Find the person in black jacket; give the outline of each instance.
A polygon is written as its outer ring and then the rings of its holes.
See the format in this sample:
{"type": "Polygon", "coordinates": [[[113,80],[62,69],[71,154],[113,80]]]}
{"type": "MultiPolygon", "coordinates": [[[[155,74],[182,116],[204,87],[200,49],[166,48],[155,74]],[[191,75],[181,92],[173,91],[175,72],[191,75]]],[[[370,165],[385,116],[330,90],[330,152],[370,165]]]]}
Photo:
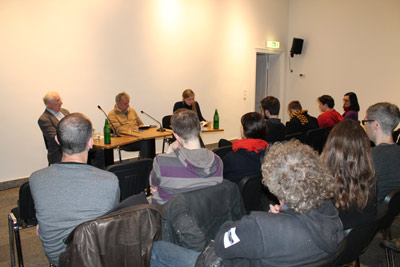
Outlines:
{"type": "Polygon", "coordinates": [[[179,101],[174,104],[173,111],[174,112],[182,108],[194,111],[198,116],[200,122],[204,121],[208,122],[202,115],[200,108],[200,107],[197,101],[195,101],[195,93],[190,89],[185,89],[182,94],[182,101],[179,101]]]}
{"type": "Polygon", "coordinates": [[[317,118],[313,117],[308,114],[307,110],[303,110],[301,105],[299,101],[295,100],[296,101],[291,101],[288,106],[288,112],[290,116],[290,120],[286,124],[286,135],[303,132],[305,133],[309,130],[319,128],[318,122],[317,118]]]}
{"type": "Polygon", "coordinates": [[[266,122],[261,114],[256,112],[250,112],[242,116],[241,121],[241,131],[242,139],[233,141],[232,152],[230,152],[222,158],[224,166],[224,179],[227,179],[233,182],[239,183],[242,178],[246,176],[255,174],[260,172],[261,168],[261,162],[264,157],[265,152],[269,145],[264,139],[267,133],[267,129],[266,122]]]}
{"type": "Polygon", "coordinates": [[[269,143],[272,144],[278,141],[283,141],[285,136],[285,125],[282,123],[280,117],[279,119],[280,104],[279,100],[275,97],[271,96],[268,96],[261,100],[260,105],[261,103],[260,109],[262,114],[266,120],[268,129],[268,134],[265,140],[269,143]]]}

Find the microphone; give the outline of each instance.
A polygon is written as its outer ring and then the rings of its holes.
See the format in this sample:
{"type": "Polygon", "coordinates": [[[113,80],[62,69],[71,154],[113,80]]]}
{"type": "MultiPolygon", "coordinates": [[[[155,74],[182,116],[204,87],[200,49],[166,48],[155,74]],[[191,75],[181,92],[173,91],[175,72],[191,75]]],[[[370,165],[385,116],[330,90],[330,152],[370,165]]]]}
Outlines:
{"type": "Polygon", "coordinates": [[[162,126],[162,124],[157,120],[145,112],[143,111],[141,111],[141,113],[146,115],[152,119],[153,120],[157,122],[160,126],[159,130],[158,128],[157,131],[164,132],[165,130],[162,126]]]}
{"type": "Polygon", "coordinates": [[[112,127],[113,131],[113,137],[120,137],[120,136],[116,130],[116,129],[110,120],[108,116],[105,112],[100,106],[101,105],[96,106],[102,111],[109,122],[111,127],[112,127]]]}

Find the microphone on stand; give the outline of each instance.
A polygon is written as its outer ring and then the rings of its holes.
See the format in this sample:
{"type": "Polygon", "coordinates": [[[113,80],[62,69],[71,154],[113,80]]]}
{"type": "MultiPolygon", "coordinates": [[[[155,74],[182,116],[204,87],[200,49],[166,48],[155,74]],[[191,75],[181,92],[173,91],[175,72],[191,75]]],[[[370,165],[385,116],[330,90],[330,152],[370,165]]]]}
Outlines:
{"type": "Polygon", "coordinates": [[[116,130],[116,129],[110,120],[108,116],[105,112],[100,106],[101,105],[96,106],[102,111],[109,122],[111,127],[112,127],[113,131],[113,137],[120,137],[119,133],[116,130]]]}
{"type": "Polygon", "coordinates": [[[143,111],[141,111],[141,113],[146,115],[152,119],[153,120],[157,122],[160,126],[159,130],[158,128],[157,131],[164,132],[165,130],[162,126],[162,124],[157,120],[145,112],[143,111]]]}

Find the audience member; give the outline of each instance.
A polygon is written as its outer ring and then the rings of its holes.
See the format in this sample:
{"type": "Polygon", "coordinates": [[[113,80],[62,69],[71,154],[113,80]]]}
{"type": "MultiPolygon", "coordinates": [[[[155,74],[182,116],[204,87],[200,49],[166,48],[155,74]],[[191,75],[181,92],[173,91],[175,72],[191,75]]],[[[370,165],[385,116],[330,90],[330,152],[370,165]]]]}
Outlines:
{"type": "Polygon", "coordinates": [[[187,89],[183,91],[182,96],[182,101],[179,101],[174,104],[173,111],[174,112],[182,108],[194,111],[197,115],[200,121],[207,121],[202,115],[200,108],[200,107],[197,101],[195,101],[195,94],[191,89],[187,89]]]}
{"type": "Polygon", "coordinates": [[[318,98],[319,106],[320,111],[323,112],[318,118],[318,123],[320,128],[326,128],[335,126],[338,122],[340,122],[343,118],[334,108],[335,102],[334,104],[334,100],[331,96],[327,95],[323,95],[318,98]]]}
{"type": "Polygon", "coordinates": [[[261,113],[251,112],[242,116],[241,121],[241,135],[242,139],[240,140],[233,141],[232,150],[234,150],[223,157],[224,171],[224,178],[234,182],[239,183],[242,178],[249,175],[260,173],[261,169],[261,162],[264,157],[265,152],[269,145],[264,139],[265,139],[267,132],[267,128],[266,123],[261,113]]]}
{"type": "Polygon", "coordinates": [[[60,147],[55,140],[56,130],[58,124],[60,120],[70,113],[68,110],[61,108],[63,103],[58,93],[53,91],[49,91],[43,98],[44,103],[46,106],[45,110],[38,120],[39,126],[42,132],[46,143],[46,147],[48,152],[47,156],[49,164],[52,164],[61,161],[62,153],[60,147]]]}
{"type": "Polygon", "coordinates": [[[278,116],[280,108],[280,103],[278,99],[272,96],[269,96],[261,100],[261,113],[267,121],[268,132],[268,136],[265,140],[271,144],[275,142],[284,140],[285,134],[285,126],[281,122],[278,116]]]}
{"type": "Polygon", "coordinates": [[[73,113],[63,118],[58,124],[56,136],[56,142],[62,147],[62,161],[35,172],[29,178],[30,188],[35,205],[36,215],[38,222],[38,232],[46,255],[50,262],[57,266],[60,254],[65,248],[64,240],[75,227],[83,222],[97,218],[115,207],[119,203],[120,195],[119,185],[117,177],[111,173],[86,164],[89,150],[93,146],[92,131],[92,124],[87,117],[79,113],[73,113]]]}
{"type": "Polygon", "coordinates": [[[396,128],[400,120],[400,113],[399,109],[396,105],[385,102],[383,103],[378,103],[371,106],[367,109],[366,116],[362,123],[364,125],[369,138],[376,145],[372,149],[373,160],[377,178],[378,198],[378,202],[382,201],[385,197],[388,194],[392,191],[400,188],[400,146],[394,143],[392,135],[392,131],[396,128]]]}
{"type": "Polygon", "coordinates": [[[358,113],[360,109],[357,96],[356,94],[352,92],[349,92],[345,94],[343,100],[344,104],[343,105],[344,112],[342,115],[344,120],[345,119],[351,119],[357,121],[358,121],[358,113]]]}
{"type": "MultiPolygon", "coordinates": [[[[128,94],[124,92],[122,92],[116,95],[115,101],[116,103],[113,110],[109,112],[108,116],[112,125],[116,128],[117,134],[123,131],[128,132],[137,131],[140,126],[144,126],[142,121],[135,110],[129,106],[130,102],[130,98],[128,94]]],[[[121,147],[122,150],[131,151],[136,151],[140,150],[140,158],[148,158],[151,156],[149,154],[148,141],[141,141],[122,146],[121,147]]]]}
{"type": "Polygon", "coordinates": [[[375,171],[373,165],[369,138],[359,123],[353,120],[343,120],[334,127],[330,133],[321,156],[323,160],[335,178],[337,185],[335,196],[336,206],[339,211],[339,216],[342,221],[344,229],[348,229],[360,224],[374,220],[377,212],[376,186],[375,171]]]}
{"type": "MultiPolygon", "coordinates": [[[[280,199],[282,206],[271,207],[272,212],[254,212],[238,221],[225,223],[218,232],[215,239],[215,252],[217,256],[223,259],[222,266],[301,266],[330,256],[335,253],[340,246],[344,236],[341,222],[338,213],[331,200],[336,186],[334,178],[319,159],[318,155],[312,148],[295,140],[285,143],[275,143],[266,155],[262,165],[263,183],[280,199]]],[[[153,243],[151,266],[162,266],[166,263],[170,266],[194,266],[199,253],[162,241],[153,243]]],[[[202,253],[213,253],[213,249],[202,253]]]]}
{"type": "Polygon", "coordinates": [[[153,195],[152,199],[153,203],[163,204],[173,197],[177,194],[202,188],[218,184],[222,182],[223,178],[223,164],[221,159],[211,151],[201,147],[199,138],[200,132],[200,123],[196,113],[190,110],[180,109],[172,114],[171,122],[174,136],[176,140],[169,148],[169,153],[157,155],[154,160],[153,167],[150,177],[151,190],[153,195]]]}
{"type": "Polygon", "coordinates": [[[319,128],[318,121],[316,118],[309,115],[307,110],[303,110],[301,105],[299,101],[291,101],[288,106],[288,112],[291,120],[286,123],[286,135],[291,134],[303,132],[307,132],[307,131],[312,129],[319,128]]]}

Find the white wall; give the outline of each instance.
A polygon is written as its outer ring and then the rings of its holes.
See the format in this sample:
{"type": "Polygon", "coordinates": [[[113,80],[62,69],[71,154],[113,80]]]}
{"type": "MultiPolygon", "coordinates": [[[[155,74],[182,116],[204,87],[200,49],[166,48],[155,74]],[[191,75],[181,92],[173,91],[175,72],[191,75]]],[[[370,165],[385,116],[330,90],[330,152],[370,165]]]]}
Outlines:
{"type": "Polygon", "coordinates": [[[300,100],[304,108],[309,110],[311,114],[315,116],[319,115],[318,107],[316,98],[324,94],[329,94],[335,99],[336,109],[342,113],[343,95],[350,91],[354,91],[358,96],[361,109],[359,116],[363,119],[367,108],[372,104],[383,101],[387,101],[400,105],[400,11],[400,1],[396,0],[377,1],[373,0],[300,0],[290,0],[288,45],[290,48],[293,36],[305,39],[302,55],[295,55],[291,62],[294,73],[288,72],[287,93],[287,102],[296,99],[300,100]],[[302,73],[305,77],[298,77],[302,73]]]}
{"type": "MultiPolygon", "coordinates": [[[[29,176],[32,172],[47,165],[46,153],[41,132],[36,121],[45,108],[41,99],[48,90],[55,90],[59,92],[67,109],[84,113],[91,118],[97,130],[101,130],[104,122],[103,114],[97,109],[98,103],[107,111],[113,108],[115,94],[124,90],[131,95],[131,104],[137,111],[144,110],[161,120],[163,116],[171,113],[174,102],[180,100],[181,92],[186,88],[192,88],[195,92],[205,118],[211,120],[215,107],[219,110],[221,127],[225,129],[224,134],[211,134],[203,136],[206,143],[217,141],[220,137],[231,138],[239,136],[239,120],[241,115],[254,109],[255,68],[256,48],[264,47],[265,40],[277,40],[281,42],[282,49],[286,50],[289,6],[288,1],[278,0],[221,1],[205,0],[133,0],[129,1],[117,0],[56,1],[40,0],[1,0],[0,6],[0,87],[3,98],[0,107],[0,114],[3,114],[0,150],[0,181],[29,176]],[[244,101],[244,90],[249,97],[244,101]]],[[[145,123],[154,123],[147,118],[142,116],[145,123]]]]}

